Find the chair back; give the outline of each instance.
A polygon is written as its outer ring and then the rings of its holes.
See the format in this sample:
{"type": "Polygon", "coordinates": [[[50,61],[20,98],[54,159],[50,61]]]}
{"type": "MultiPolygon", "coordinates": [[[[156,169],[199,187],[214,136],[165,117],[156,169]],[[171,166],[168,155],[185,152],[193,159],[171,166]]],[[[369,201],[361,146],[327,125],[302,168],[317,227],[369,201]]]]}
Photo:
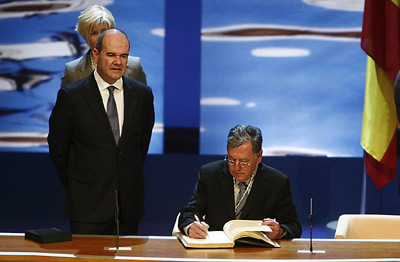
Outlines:
{"type": "Polygon", "coordinates": [[[335,234],[335,239],[400,239],[400,215],[396,215],[366,214],[367,215],[359,214],[342,214],[339,218],[335,234]]]}
{"type": "Polygon", "coordinates": [[[172,232],[172,236],[176,236],[180,231],[178,227],[178,222],[180,214],[181,213],[178,213],[174,224],[172,232]]]}

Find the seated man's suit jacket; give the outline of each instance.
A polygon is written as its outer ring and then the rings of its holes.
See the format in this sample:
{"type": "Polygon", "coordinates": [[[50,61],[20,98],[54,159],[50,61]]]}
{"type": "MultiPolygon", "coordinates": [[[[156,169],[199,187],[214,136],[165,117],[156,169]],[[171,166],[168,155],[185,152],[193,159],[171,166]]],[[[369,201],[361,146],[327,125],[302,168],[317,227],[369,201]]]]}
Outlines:
{"type": "MultiPolygon", "coordinates": [[[[210,163],[201,167],[198,179],[193,196],[187,206],[181,210],[178,225],[179,229],[183,232],[183,228],[193,222],[195,213],[199,217],[205,216],[205,222],[210,226],[209,231],[221,231],[224,225],[227,221],[235,219],[234,208],[234,183],[227,164],[223,160],[210,163]]],[[[264,218],[276,218],[280,225],[287,230],[286,239],[301,237],[301,225],[298,220],[296,211],[292,199],[289,180],[287,176],[280,172],[272,168],[260,163],[249,195],[242,211],[241,219],[252,220],[261,220],[264,218]]]]}

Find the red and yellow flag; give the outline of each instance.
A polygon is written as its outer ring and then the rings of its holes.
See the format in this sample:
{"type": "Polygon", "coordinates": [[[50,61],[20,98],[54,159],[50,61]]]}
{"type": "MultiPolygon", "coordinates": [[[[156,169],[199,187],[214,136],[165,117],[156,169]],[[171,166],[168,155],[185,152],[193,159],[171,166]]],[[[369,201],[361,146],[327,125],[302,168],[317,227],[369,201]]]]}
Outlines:
{"type": "Polygon", "coordinates": [[[361,37],[361,48],[368,54],[366,73],[366,83],[361,144],[365,151],[365,164],[366,170],[378,189],[382,189],[381,188],[395,179],[396,175],[397,144],[396,133],[398,122],[394,100],[394,83],[397,74],[400,68],[400,7],[399,0],[365,0],[362,36],[361,37]]]}

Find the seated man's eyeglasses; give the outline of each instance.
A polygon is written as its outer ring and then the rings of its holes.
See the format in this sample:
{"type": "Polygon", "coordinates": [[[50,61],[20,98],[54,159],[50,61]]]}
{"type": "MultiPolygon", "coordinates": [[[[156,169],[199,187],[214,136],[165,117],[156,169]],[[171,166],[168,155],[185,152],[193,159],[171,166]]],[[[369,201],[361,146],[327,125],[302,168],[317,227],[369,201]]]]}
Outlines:
{"type": "Polygon", "coordinates": [[[233,166],[237,163],[238,163],[240,167],[246,167],[250,165],[250,161],[242,161],[234,159],[231,159],[226,156],[225,156],[224,160],[228,165],[233,166]]]}

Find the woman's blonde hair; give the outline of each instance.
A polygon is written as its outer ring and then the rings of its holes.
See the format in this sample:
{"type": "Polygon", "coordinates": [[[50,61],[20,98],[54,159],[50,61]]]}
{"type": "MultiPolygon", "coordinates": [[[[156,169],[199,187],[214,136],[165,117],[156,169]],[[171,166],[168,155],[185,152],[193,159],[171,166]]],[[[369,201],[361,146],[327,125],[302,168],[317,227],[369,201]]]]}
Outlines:
{"type": "Polygon", "coordinates": [[[83,10],[78,18],[78,22],[75,30],[80,33],[80,34],[89,45],[89,35],[93,27],[98,26],[104,24],[108,25],[108,28],[115,28],[115,22],[114,18],[112,14],[108,9],[103,6],[97,5],[93,5],[83,10]]]}

